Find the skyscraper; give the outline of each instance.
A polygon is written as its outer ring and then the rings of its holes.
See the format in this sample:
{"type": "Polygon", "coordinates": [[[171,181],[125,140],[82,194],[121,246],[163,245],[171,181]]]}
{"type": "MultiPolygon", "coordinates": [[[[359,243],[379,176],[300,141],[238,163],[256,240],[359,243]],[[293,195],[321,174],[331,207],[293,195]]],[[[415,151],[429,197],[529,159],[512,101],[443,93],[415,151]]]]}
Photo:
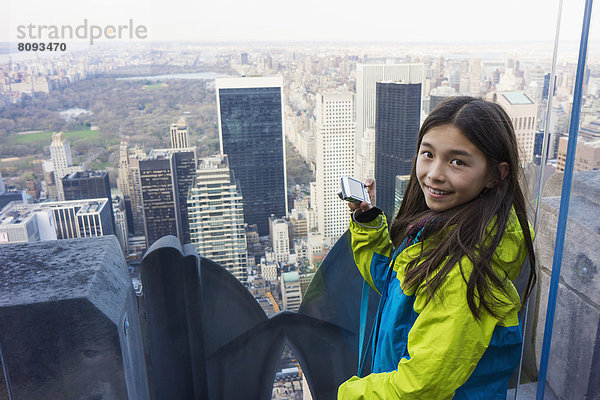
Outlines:
{"type": "Polygon", "coordinates": [[[115,224],[115,234],[121,246],[123,252],[126,257],[129,251],[128,224],[127,218],[126,214],[125,203],[123,198],[119,196],[112,197],[113,212],[115,224]]]}
{"type": "Polygon", "coordinates": [[[471,61],[470,80],[470,95],[473,96],[478,97],[481,95],[482,73],[482,64],[480,58],[476,58],[471,61]]]}
{"type": "Polygon", "coordinates": [[[493,99],[505,109],[512,121],[520,151],[521,163],[528,163],[533,162],[535,138],[535,134],[537,127],[537,115],[538,105],[531,100],[524,92],[517,91],[513,92],[498,92],[493,95],[493,99]]]}
{"type": "Polygon", "coordinates": [[[376,87],[376,112],[375,135],[375,177],[377,184],[377,204],[384,212],[390,222],[395,212],[395,184],[397,175],[409,175],[411,171],[413,158],[415,154],[420,122],[421,104],[421,84],[408,84],[397,82],[377,82],[376,87]]]}
{"type": "Polygon", "coordinates": [[[147,154],[139,147],[128,148],[128,142],[122,139],[120,147],[120,157],[118,173],[117,185],[123,194],[128,214],[129,230],[133,233],[140,235],[144,233],[144,214],[139,165],[139,160],[145,158],[147,154]]]}
{"type": "MultiPolygon", "coordinates": [[[[424,82],[424,64],[357,64],[356,71],[357,75],[356,86],[356,133],[355,142],[359,144],[367,128],[375,128],[376,98],[376,83],[386,81],[399,81],[414,84],[424,82]]],[[[357,146],[357,154],[361,154],[361,147],[357,146]]],[[[357,171],[359,175],[362,173],[357,171]]]]}
{"type": "Polygon", "coordinates": [[[152,150],[147,159],[139,160],[139,166],[144,215],[146,237],[148,247],[163,235],[172,235],[178,237],[182,244],[189,243],[189,227],[187,215],[187,192],[192,182],[196,167],[195,154],[191,152],[170,151],[170,149],[152,150]]]}
{"type": "Polygon", "coordinates": [[[228,156],[229,166],[238,180],[244,203],[244,219],[247,224],[256,224],[260,235],[265,236],[269,231],[269,218],[272,214],[278,217],[287,216],[287,201],[285,153],[283,130],[282,77],[265,78],[261,77],[252,78],[216,78],[216,86],[219,133],[221,153],[228,156]]]}
{"type": "Polygon", "coordinates": [[[316,158],[316,189],[315,193],[318,229],[326,243],[334,242],[346,231],[348,224],[348,209],[346,203],[340,200],[337,194],[339,190],[341,176],[354,176],[355,149],[354,94],[349,92],[317,94],[316,109],[317,126],[316,139],[317,143],[316,158]]]}
{"type": "Polygon", "coordinates": [[[180,118],[177,123],[171,124],[170,129],[170,144],[171,148],[189,148],[189,140],[188,129],[187,124],[185,118],[180,118]]]}
{"type": "Polygon", "coordinates": [[[230,171],[226,156],[220,155],[200,160],[189,194],[188,200],[190,235],[191,243],[195,245],[199,255],[211,259],[229,270],[242,284],[247,284],[247,246],[243,215],[243,202],[235,180],[234,174],[230,171]]]}
{"type": "Polygon", "coordinates": [[[131,196],[128,176],[129,160],[129,156],[128,145],[126,140],[122,140],[120,144],[119,163],[118,175],[117,180],[117,185],[119,189],[122,193],[124,197],[128,198],[131,196]]]}
{"type": "Polygon", "coordinates": [[[177,236],[177,229],[175,213],[173,183],[171,172],[170,160],[167,158],[154,158],[154,159],[139,160],[140,175],[143,200],[146,242],[148,247],[162,236],[169,235],[177,236]]]}
{"type": "Polygon", "coordinates": [[[141,148],[137,148],[139,153],[134,152],[129,154],[129,163],[127,175],[127,178],[130,190],[130,197],[129,199],[131,206],[133,229],[135,235],[143,235],[145,231],[143,197],[139,164],[140,160],[144,159],[146,156],[141,148]]]}
{"type": "Polygon", "coordinates": [[[72,161],[70,147],[68,141],[64,140],[62,131],[57,133],[53,133],[50,147],[51,159],[53,167],[54,179],[56,185],[57,199],[62,202],[65,198],[62,183],[62,178],[66,175],[75,172],[82,171],[82,167],[72,165],[72,161]]]}

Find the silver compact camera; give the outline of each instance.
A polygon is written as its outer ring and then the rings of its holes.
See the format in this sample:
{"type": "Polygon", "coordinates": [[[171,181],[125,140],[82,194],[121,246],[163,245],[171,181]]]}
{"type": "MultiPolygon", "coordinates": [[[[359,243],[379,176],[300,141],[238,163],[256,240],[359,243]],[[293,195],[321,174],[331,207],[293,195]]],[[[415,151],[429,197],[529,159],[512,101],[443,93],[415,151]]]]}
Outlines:
{"type": "Polygon", "coordinates": [[[350,177],[341,177],[341,189],[338,195],[342,200],[360,204],[360,203],[364,201],[371,205],[370,198],[366,186],[360,181],[350,177]]]}

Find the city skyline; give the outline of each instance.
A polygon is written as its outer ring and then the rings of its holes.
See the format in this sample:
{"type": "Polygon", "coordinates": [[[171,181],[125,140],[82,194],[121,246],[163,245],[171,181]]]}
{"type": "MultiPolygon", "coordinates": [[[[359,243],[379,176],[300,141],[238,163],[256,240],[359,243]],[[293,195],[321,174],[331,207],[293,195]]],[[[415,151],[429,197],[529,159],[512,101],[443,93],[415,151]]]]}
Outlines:
{"type": "MultiPolygon", "coordinates": [[[[559,148],[547,167],[560,171],[574,100],[575,64],[558,61],[555,86],[550,85],[550,57],[506,53],[491,61],[477,51],[484,47],[447,46],[444,55],[414,46],[409,53],[406,46],[340,48],[300,46],[280,47],[168,45],[141,50],[131,47],[89,46],[89,51],[60,54],[55,61],[41,58],[27,62],[0,56],[0,151],[0,201],[22,200],[23,204],[15,203],[0,214],[0,242],[32,242],[74,237],[117,235],[137,295],[151,300],[152,283],[139,275],[159,258],[148,256],[141,260],[147,246],[167,233],[179,237],[188,261],[195,246],[199,269],[210,259],[224,267],[250,291],[245,303],[255,298],[268,316],[285,309],[296,311],[317,268],[321,271],[340,271],[341,264],[352,267],[338,252],[344,243],[337,240],[346,230],[350,217],[347,205],[336,196],[341,175],[378,178],[377,205],[384,209],[384,196],[393,201],[396,210],[407,176],[389,175],[403,170],[395,162],[407,147],[405,162],[414,155],[415,143],[398,139],[414,136],[424,118],[444,97],[458,95],[484,96],[493,101],[511,100],[504,106],[514,125],[519,143],[536,164],[527,165],[527,177],[539,169],[541,136],[550,88],[555,88],[548,130],[559,148]],[[43,202],[57,196],[56,179],[71,169],[78,168],[111,178],[113,196],[87,195],[102,198],[80,207],[68,202],[43,202]],[[253,184],[260,201],[267,202],[271,189],[285,197],[285,210],[270,218],[261,202],[249,208],[255,221],[244,220],[243,175],[256,175],[265,168],[284,172],[282,179],[253,184]],[[418,65],[418,83],[407,76],[383,76],[362,82],[365,69],[402,65],[418,65]],[[374,118],[358,118],[361,93],[375,101],[363,111],[374,118]],[[404,96],[390,91],[397,86],[419,86],[404,96]],[[236,156],[261,162],[234,166],[236,156]],[[269,222],[269,236],[260,234],[260,222],[269,222]],[[262,80],[262,85],[239,85],[241,81],[262,80]],[[108,225],[110,204],[116,226],[108,225]],[[370,171],[387,171],[387,179],[370,171]],[[365,122],[361,134],[357,132],[360,120],[365,122]],[[276,78],[273,88],[263,83],[276,78]],[[412,124],[406,124],[409,107],[412,124]],[[27,232],[34,222],[42,225],[27,232]],[[381,161],[376,168],[376,150],[381,161]],[[396,192],[384,193],[383,186],[396,192]]],[[[600,65],[588,59],[588,73],[582,96],[581,138],[593,142],[587,154],[580,153],[573,170],[600,169],[600,127],[600,65]]],[[[564,249],[575,252],[563,278],[584,288],[591,282],[596,256],[586,253],[592,246],[569,246],[564,249]]],[[[550,259],[557,192],[546,193],[538,237],[542,240],[540,261],[550,259]]],[[[282,382],[291,377],[299,395],[301,379],[312,372],[301,360],[291,373],[286,363],[274,379],[273,400],[286,400],[282,382]]],[[[596,355],[586,319],[578,319],[572,342],[596,355]]],[[[597,207],[597,189],[590,191],[584,178],[574,190],[585,188],[584,198],[573,196],[575,206],[597,207]]],[[[594,380],[593,370],[584,366],[576,384],[585,389],[584,380],[594,380]]],[[[547,288],[549,261],[542,261],[540,288],[547,288]]],[[[220,279],[201,283],[219,292],[226,281],[220,279]]],[[[584,298],[575,315],[587,315],[588,296],[584,298]]],[[[575,361],[587,361],[569,347],[565,347],[575,361]]],[[[553,380],[553,389],[563,390],[560,380],[553,380]]],[[[84,174],[69,173],[60,183],[84,174]]],[[[586,236],[594,241],[595,224],[586,236]]],[[[588,224],[579,211],[571,215],[588,224]]],[[[179,244],[169,251],[179,255],[179,244]]],[[[60,191],[71,192],[67,183],[60,191]]],[[[55,248],[70,245],[62,241],[55,248]]],[[[177,258],[160,256],[170,262],[177,258]]]]}

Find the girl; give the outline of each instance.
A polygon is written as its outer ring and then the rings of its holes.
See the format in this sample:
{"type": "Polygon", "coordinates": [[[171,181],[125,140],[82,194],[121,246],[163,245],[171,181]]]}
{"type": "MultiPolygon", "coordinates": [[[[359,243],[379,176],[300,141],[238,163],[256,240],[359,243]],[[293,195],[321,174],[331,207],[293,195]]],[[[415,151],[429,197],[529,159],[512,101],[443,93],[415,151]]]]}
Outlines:
{"type": "MultiPolygon", "coordinates": [[[[532,243],[533,232],[528,225],[525,199],[519,183],[520,166],[516,139],[510,119],[500,105],[469,97],[453,97],[441,103],[424,121],[418,136],[418,151],[402,203],[389,232],[385,218],[379,209],[364,202],[359,205],[348,203],[353,212],[350,227],[354,257],[359,270],[369,285],[382,295],[372,334],[372,373],[362,378],[354,377],[340,385],[337,399],[505,399],[508,381],[518,364],[522,339],[517,313],[522,305],[513,282],[527,257],[531,266],[524,298],[528,296],[535,281],[535,261],[532,243]]],[[[375,200],[375,182],[371,178],[366,182],[373,205],[375,200]]]]}

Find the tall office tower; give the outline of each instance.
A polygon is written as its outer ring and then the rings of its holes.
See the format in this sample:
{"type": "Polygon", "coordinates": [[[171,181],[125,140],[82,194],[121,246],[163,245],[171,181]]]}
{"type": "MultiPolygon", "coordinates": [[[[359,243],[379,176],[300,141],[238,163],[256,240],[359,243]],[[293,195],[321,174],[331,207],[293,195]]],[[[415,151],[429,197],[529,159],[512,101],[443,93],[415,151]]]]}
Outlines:
{"type": "MultiPolygon", "coordinates": [[[[366,129],[375,127],[376,99],[376,83],[384,81],[396,81],[414,84],[424,82],[425,70],[424,64],[357,64],[356,99],[356,124],[355,143],[359,145],[366,129]]],[[[362,148],[356,147],[357,154],[361,154],[362,148]]],[[[354,167],[358,170],[358,164],[354,167]]]]}
{"type": "Polygon", "coordinates": [[[145,229],[144,218],[144,211],[139,166],[139,160],[144,159],[147,157],[143,149],[137,146],[129,148],[126,140],[122,140],[120,147],[120,158],[118,172],[117,185],[123,194],[128,215],[128,225],[131,234],[142,235],[145,229]]]}
{"type": "Polygon", "coordinates": [[[62,131],[57,133],[53,133],[52,138],[52,142],[50,146],[51,159],[53,166],[54,176],[57,192],[57,199],[60,201],[66,200],[65,199],[62,183],[62,178],[66,175],[75,172],[82,171],[82,167],[72,165],[72,160],[69,142],[63,139],[63,135],[62,131]]]}
{"type": "Polygon", "coordinates": [[[141,188],[143,199],[144,218],[147,243],[148,247],[161,237],[167,235],[172,235],[178,237],[182,244],[190,243],[187,207],[187,194],[195,172],[195,152],[172,152],[167,149],[163,150],[153,150],[147,159],[139,160],[139,165],[141,188]]]}
{"type": "Polygon", "coordinates": [[[95,198],[106,198],[108,201],[108,205],[111,217],[113,215],[112,200],[109,178],[108,172],[104,171],[93,171],[87,170],[85,171],[74,172],[63,177],[62,182],[65,200],[79,200],[95,198]]]}
{"type": "Polygon", "coordinates": [[[277,262],[286,263],[288,262],[290,254],[289,237],[289,232],[288,223],[284,220],[280,218],[270,218],[270,233],[274,255],[277,262]]]}
{"type": "Polygon", "coordinates": [[[467,96],[470,92],[470,82],[469,65],[469,61],[465,59],[460,61],[459,76],[459,93],[467,96]]]}
{"type": "Polygon", "coordinates": [[[174,204],[175,200],[170,162],[169,158],[154,158],[154,159],[139,160],[139,167],[143,200],[146,242],[147,248],[162,236],[169,235],[177,236],[176,212],[174,204]]]}
{"type": "MultiPolygon", "coordinates": [[[[123,196],[124,209],[127,219],[128,233],[135,234],[134,219],[138,219],[139,215],[134,216],[134,211],[132,197],[132,188],[130,184],[130,170],[128,145],[126,140],[122,140],[120,144],[119,161],[117,180],[117,186],[123,196]]],[[[143,207],[141,211],[142,223],[137,225],[140,233],[143,229],[143,207]]]]}
{"type": "Polygon", "coordinates": [[[221,153],[228,155],[229,165],[239,183],[244,202],[244,219],[247,224],[256,224],[260,235],[265,237],[269,231],[269,216],[283,217],[287,215],[287,192],[283,119],[282,77],[265,78],[261,77],[252,78],[216,78],[216,86],[219,133],[221,153]]]}
{"type": "Polygon", "coordinates": [[[191,243],[195,245],[199,255],[211,259],[229,270],[242,284],[247,285],[247,250],[246,235],[244,225],[243,200],[236,182],[233,171],[229,168],[227,156],[219,155],[200,160],[193,183],[189,192],[188,202],[191,243]]]}
{"type": "Polygon", "coordinates": [[[139,162],[147,156],[140,154],[141,155],[130,154],[129,158],[128,179],[130,191],[130,195],[129,199],[131,207],[133,230],[136,236],[143,235],[145,231],[143,196],[141,181],[139,162]]]}
{"type": "Polygon", "coordinates": [[[181,117],[177,123],[171,124],[170,129],[170,144],[171,148],[189,148],[189,140],[188,129],[187,124],[185,118],[181,117]]]}
{"type": "Polygon", "coordinates": [[[150,153],[151,157],[155,154],[164,155],[168,155],[171,161],[171,167],[174,172],[175,190],[175,204],[177,212],[176,216],[178,219],[178,235],[183,243],[190,243],[187,203],[188,192],[193,182],[197,165],[196,152],[196,147],[188,147],[190,148],[162,149],[154,150],[150,153]]]}
{"type": "Polygon", "coordinates": [[[1,173],[0,174],[0,194],[4,193],[6,190],[1,173]]]}
{"type": "Polygon", "coordinates": [[[378,82],[376,88],[375,158],[375,177],[377,184],[377,204],[384,212],[390,222],[395,213],[395,180],[397,175],[407,175],[411,173],[412,163],[415,153],[420,123],[421,103],[421,84],[408,84],[396,82],[378,82]]]}
{"type": "Polygon", "coordinates": [[[126,206],[123,197],[117,196],[113,196],[112,199],[113,212],[115,224],[115,234],[121,246],[124,255],[127,256],[129,251],[128,223],[127,219],[126,210],[126,206]]]}
{"type": "Polygon", "coordinates": [[[471,61],[470,82],[470,92],[469,90],[471,96],[479,97],[481,95],[482,73],[482,64],[480,58],[476,58],[471,61]]]}
{"type": "Polygon", "coordinates": [[[129,181],[129,156],[128,145],[126,140],[122,140],[120,144],[119,161],[118,174],[117,181],[117,185],[119,189],[122,193],[125,198],[131,198],[131,191],[129,181]]]}
{"type": "Polygon", "coordinates": [[[521,162],[525,164],[533,161],[534,152],[535,134],[537,127],[537,113],[538,105],[523,92],[498,92],[493,95],[493,100],[502,106],[506,111],[512,121],[516,136],[520,152],[521,162]]]}
{"type": "Polygon", "coordinates": [[[317,138],[316,177],[316,205],[318,228],[326,243],[332,244],[346,231],[348,224],[348,208],[346,203],[340,200],[337,195],[340,185],[340,177],[345,176],[354,176],[355,144],[355,123],[354,94],[349,92],[337,92],[339,93],[318,94],[316,98],[317,138]]]}
{"type": "Polygon", "coordinates": [[[173,168],[176,172],[177,195],[176,202],[176,206],[180,220],[179,227],[182,243],[190,243],[190,236],[188,210],[187,200],[190,187],[192,186],[196,171],[197,165],[195,147],[193,151],[184,151],[182,150],[172,153],[173,168]]]}

